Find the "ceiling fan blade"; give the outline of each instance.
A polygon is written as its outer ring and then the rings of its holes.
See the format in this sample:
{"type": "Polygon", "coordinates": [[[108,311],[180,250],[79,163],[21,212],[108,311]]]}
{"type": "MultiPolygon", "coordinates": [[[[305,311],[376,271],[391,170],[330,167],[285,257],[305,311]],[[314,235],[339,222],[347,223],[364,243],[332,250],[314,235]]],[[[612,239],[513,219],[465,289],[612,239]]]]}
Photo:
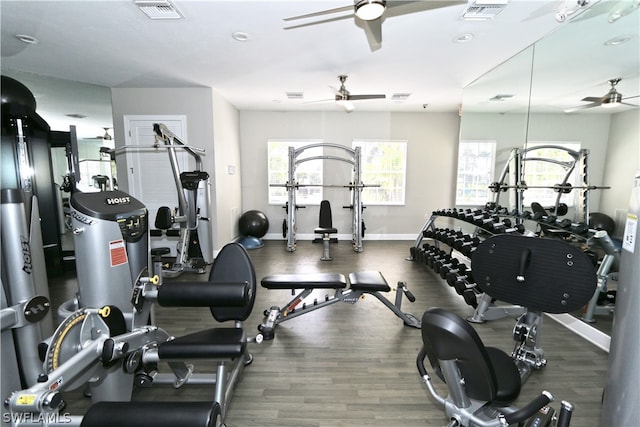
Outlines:
{"type": "Polygon", "coordinates": [[[586,97],[581,100],[582,101],[587,102],[598,103],[602,103],[603,97],[586,97]]]}
{"type": "Polygon", "coordinates": [[[408,0],[404,1],[387,1],[387,8],[383,16],[386,18],[403,15],[411,13],[419,12],[464,4],[468,4],[468,0],[434,0],[430,1],[418,0],[408,0]]]}
{"type": "Polygon", "coordinates": [[[634,95],[636,96],[623,97],[622,100],[626,100],[640,97],[640,95],[634,95]]]}
{"type": "Polygon", "coordinates": [[[357,19],[361,25],[365,32],[370,49],[372,52],[377,50],[381,48],[382,44],[382,19],[378,17],[378,19],[370,21],[364,21],[357,19]]]}
{"type": "Polygon", "coordinates": [[[344,12],[349,11],[354,12],[354,8],[353,4],[348,6],[345,6],[337,8],[306,14],[285,18],[282,20],[286,21],[290,21],[294,20],[310,18],[330,14],[344,12]]]}
{"type": "Polygon", "coordinates": [[[353,18],[355,16],[352,14],[348,14],[350,15],[345,15],[337,17],[322,20],[310,22],[302,24],[288,26],[282,28],[286,30],[306,27],[321,24],[338,21],[341,20],[353,18]]]}
{"type": "Polygon", "coordinates": [[[599,106],[602,104],[598,103],[593,103],[591,104],[590,104],[579,106],[574,107],[567,109],[564,110],[565,113],[571,113],[586,109],[587,109],[599,106]]]}
{"type": "Polygon", "coordinates": [[[387,97],[383,94],[368,94],[366,95],[349,95],[348,99],[351,100],[360,100],[379,99],[384,99],[387,97]]]}
{"type": "Polygon", "coordinates": [[[640,107],[639,105],[627,103],[625,102],[621,102],[620,104],[622,105],[631,106],[636,108],[640,107]]]}

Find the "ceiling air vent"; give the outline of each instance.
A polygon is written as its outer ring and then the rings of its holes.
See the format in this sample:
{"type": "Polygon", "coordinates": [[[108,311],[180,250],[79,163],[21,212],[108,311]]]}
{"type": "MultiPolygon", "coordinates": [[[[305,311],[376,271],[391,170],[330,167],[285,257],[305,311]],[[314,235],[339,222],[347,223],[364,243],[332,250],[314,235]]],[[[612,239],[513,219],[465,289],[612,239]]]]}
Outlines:
{"type": "Polygon", "coordinates": [[[168,0],[135,0],[134,2],[143,13],[150,19],[154,20],[177,19],[182,19],[183,17],[176,7],[168,0]]]}
{"type": "Polygon", "coordinates": [[[506,6],[509,0],[476,0],[469,5],[462,14],[462,20],[488,20],[492,19],[500,13],[506,6]]]}
{"type": "Polygon", "coordinates": [[[304,98],[304,96],[303,92],[286,92],[286,95],[288,99],[299,100],[304,98]]]}
{"type": "Polygon", "coordinates": [[[394,93],[391,98],[393,101],[402,102],[400,101],[405,101],[410,97],[411,93],[394,93]]]}

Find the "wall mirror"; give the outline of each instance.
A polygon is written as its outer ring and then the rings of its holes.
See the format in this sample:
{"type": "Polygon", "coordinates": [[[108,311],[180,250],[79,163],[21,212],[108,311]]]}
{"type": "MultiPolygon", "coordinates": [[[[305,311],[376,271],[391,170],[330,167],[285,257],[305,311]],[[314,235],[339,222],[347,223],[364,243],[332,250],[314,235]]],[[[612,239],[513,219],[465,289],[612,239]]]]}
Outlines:
{"type": "MultiPolygon", "coordinates": [[[[512,148],[539,142],[577,142],[589,151],[589,180],[592,185],[598,185],[602,182],[611,115],[638,108],[640,89],[640,2],[635,0],[612,1],[601,0],[531,46],[470,84],[463,92],[460,141],[488,140],[496,142],[496,156],[493,180],[497,179],[512,148]],[[611,90],[610,80],[619,79],[614,88],[622,95],[623,101],[632,105],[617,104],[609,109],[601,99],[611,90]]],[[[594,326],[608,333],[611,326],[611,316],[599,316],[594,326]]],[[[600,194],[593,190],[589,197],[592,211],[599,210],[600,194]]]]}

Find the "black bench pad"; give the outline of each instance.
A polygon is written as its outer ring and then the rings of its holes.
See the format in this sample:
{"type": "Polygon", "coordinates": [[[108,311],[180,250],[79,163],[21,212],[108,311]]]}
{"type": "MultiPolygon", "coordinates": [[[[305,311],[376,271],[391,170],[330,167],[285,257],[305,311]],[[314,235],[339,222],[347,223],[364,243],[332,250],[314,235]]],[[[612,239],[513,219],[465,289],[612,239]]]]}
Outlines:
{"type": "Polygon", "coordinates": [[[384,292],[388,292],[391,290],[384,276],[378,271],[365,271],[361,272],[349,273],[349,280],[351,284],[351,289],[355,290],[375,292],[375,291],[384,292]]]}
{"type": "Polygon", "coordinates": [[[347,280],[344,274],[332,273],[319,273],[317,274],[284,274],[265,276],[261,281],[261,286],[268,289],[341,289],[347,287],[347,280]]]}
{"type": "Polygon", "coordinates": [[[335,228],[319,228],[321,227],[314,229],[314,233],[317,234],[335,234],[339,231],[335,228]]]}
{"type": "Polygon", "coordinates": [[[108,427],[119,426],[124,427],[143,426],[166,427],[182,426],[199,427],[213,427],[214,417],[218,409],[210,402],[146,402],[99,402],[93,405],[84,416],[80,427],[108,427]]]}
{"type": "Polygon", "coordinates": [[[242,355],[246,347],[246,337],[243,329],[237,328],[217,328],[206,330],[180,337],[170,341],[163,342],[158,345],[158,355],[160,359],[234,359],[242,355]]]}

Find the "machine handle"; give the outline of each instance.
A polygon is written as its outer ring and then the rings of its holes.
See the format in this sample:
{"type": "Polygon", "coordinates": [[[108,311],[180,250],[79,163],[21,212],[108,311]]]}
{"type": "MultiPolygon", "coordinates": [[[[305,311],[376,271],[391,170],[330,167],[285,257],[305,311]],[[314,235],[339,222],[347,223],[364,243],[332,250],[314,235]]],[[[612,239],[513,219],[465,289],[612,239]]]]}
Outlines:
{"type": "Polygon", "coordinates": [[[562,401],[560,410],[558,418],[557,427],[567,427],[569,426],[574,407],[571,403],[566,401],[562,401]]]}

